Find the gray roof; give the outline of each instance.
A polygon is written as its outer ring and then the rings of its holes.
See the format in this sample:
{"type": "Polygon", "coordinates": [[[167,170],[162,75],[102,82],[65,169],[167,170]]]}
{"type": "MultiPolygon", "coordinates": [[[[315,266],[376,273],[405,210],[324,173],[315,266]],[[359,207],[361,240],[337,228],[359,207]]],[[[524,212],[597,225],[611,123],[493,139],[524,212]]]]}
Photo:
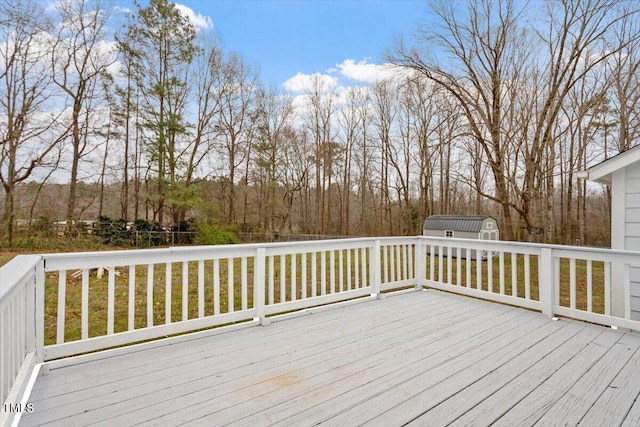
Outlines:
{"type": "Polygon", "coordinates": [[[465,232],[481,232],[483,222],[488,218],[493,218],[489,216],[477,215],[432,215],[426,219],[423,228],[426,230],[449,230],[465,232]]]}

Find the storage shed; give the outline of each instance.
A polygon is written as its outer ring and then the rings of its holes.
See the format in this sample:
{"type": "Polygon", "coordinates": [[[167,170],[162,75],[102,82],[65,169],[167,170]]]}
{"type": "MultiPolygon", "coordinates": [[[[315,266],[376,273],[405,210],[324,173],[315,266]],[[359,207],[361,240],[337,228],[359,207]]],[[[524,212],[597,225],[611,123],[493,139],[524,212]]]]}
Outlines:
{"type": "MultiPolygon", "coordinates": [[[[579,177],[610,186],[611,191],[611,248],[616,249],[640,251],[640,144],[628,150],[606,160],[584,171],[577,173],[579,177]]],[[[612,299],[614,315],[624,315],[624,289],[618,285],[622,283],[623,267],[613,264],[612,269],[612,299]]],[[[640,321],[640,268],[630,268],[631,285],[630,289],[631,303],[631,319],[640,321]]]]}
{"type": "MultiPolygon", "coordinates": [[[[475,215],[432,215],[426,219],[423,228],[423,235],[433,237],[463,238],[468,239],[491,240],[499,240],[499,231],[496,219],[489,216],[475,215]]],[[[475,250],[470,250],[469,259],[476,260],[478,256],[475,250]]],[[[487,251],[482,251],[479,258],[486,259],[487,255],[487,251]]],[[[467,258],[466,250],[462,249],[461,258],[467,258]]],[[[436,247],[434,253],[438,255],[438,248],[436,247]]],[[[430,248],[428,248],[426,253],[430,253],[430,248]]]]}
{"type": "Polygon", "coordinates": [[[499,231],[497,221],[492,216],[472,215],[432,215],[426,219],[423,228],[423,236],[461,238],[485,240],[499,240],[499,231]]]}

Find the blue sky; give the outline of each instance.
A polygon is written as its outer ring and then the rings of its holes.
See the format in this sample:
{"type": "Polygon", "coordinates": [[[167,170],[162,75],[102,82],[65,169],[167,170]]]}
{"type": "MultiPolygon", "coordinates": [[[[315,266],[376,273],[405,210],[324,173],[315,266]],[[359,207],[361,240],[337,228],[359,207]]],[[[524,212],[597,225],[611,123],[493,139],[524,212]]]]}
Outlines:
{"type": "Polygon", "coordinates": [[[410,39],[418,23],[425,21],[429,4],[424,0],[180,0],[176,2],[187,6],[197,14],[210,18],[216,35],[221,39],[224,47],[242,55],[247,62],[260,68],[261,79],[266,85],[281,86],[290,78],[297,74],[328,73],[340,79],[341,84],[349,85],[349,81],[357,77],[357,65],[382,63],[385,50],[392,46],[394,38],[401,37],[410,39]],[[343,63],[350,59],[352,79],[347,77],[336,66],[343,63]]]}

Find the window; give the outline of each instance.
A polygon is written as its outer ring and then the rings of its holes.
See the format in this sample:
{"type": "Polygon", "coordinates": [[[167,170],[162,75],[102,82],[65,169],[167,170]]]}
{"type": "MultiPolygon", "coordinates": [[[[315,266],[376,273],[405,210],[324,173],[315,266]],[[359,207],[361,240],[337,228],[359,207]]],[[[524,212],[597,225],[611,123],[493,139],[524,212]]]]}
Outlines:
{"type": "Polygon", "coordinates": [[[452,230],[445,230],[445,237],[454,237],[454,231],[452,230]]]}
{"type": "Polygon", "coordinates": [[[487,230],[488,229],[492,229],[493,228],[493,224],[492,222],[488,222],[486,225],[487,230]]]}

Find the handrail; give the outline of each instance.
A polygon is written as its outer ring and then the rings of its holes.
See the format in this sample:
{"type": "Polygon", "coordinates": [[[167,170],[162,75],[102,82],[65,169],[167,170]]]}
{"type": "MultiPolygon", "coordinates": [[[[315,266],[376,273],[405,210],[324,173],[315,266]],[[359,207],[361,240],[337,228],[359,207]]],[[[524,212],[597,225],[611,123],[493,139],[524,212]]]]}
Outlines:
{"type": "Polygon", "coordinates": [[[381,291],[400,286],[414,286],[413,248],[418,240],[404,237],[358,238],[322,241],[187,247],[43,255],[49,286],[57,287],[57,303],[50,301],[50,314],[56,319],[55,326],[48,329],[49,342],[45,349],[45,360],[66,356],[227,323],[257,319],[265,325],[268,315],[365,296],[378,295],[381,291]],[[98,286],[102,300],[99,310],[106,312],[100,328],[95,326],[89,306],[94,299],[91,295],[98,286]],[[375,281],[378,259],[386,266],[387,276],[375,281]],[[79,317],[80,321],[72,329],[81,332],[76,336],[67,325],[79,317]],[[69,294],[78,304],[70,309],[66,303],[69,294]],[[93,278],[98,267],[102,275],[102,279],[93,278]],[[145,300],[142,310],[135,298],[145,300]],[[73,315],[68,315],[68,310],[75,310],[73,315]],[[393,248],[393,253],[388,253],[387,248],[393,248]]]}
{"type": "Polygon", "coordinates": [[[337,240],[191,247],[19,256],[0,269],[0,295],[2,378],[0,400],[9,401],[21,393],[24,374],[38,362],[234,322],[252,321],[267,325],[269,315],[361,297],[381,297],[382,292],[403,287],[433,288],[540,311],[550,317],[560,315],[607,325],[640,330],[640,324],[632,310],[632,299],[640,297],[631,294],[632,271],[640,266],[640,253],[632,251],[514,242],[416,236],[410,237],[351,238],[337,240]],[[54,323],[44,325],[45,314],[54,323]]]}
{"type": "Polygon", "coordinates": [[[43,350],[43,344],[40,326],[43,322],[42,304],[37,299],[37,283],[42,271],[42,257],[33,255],[24,255],[16,257],[0,269],[0,401],[3,405],[0,409],[0,426],[10,425],[16,413],[9,405],[19,403],[25,389],[28,379],[36,363],[42,362],[43,350]]]}

